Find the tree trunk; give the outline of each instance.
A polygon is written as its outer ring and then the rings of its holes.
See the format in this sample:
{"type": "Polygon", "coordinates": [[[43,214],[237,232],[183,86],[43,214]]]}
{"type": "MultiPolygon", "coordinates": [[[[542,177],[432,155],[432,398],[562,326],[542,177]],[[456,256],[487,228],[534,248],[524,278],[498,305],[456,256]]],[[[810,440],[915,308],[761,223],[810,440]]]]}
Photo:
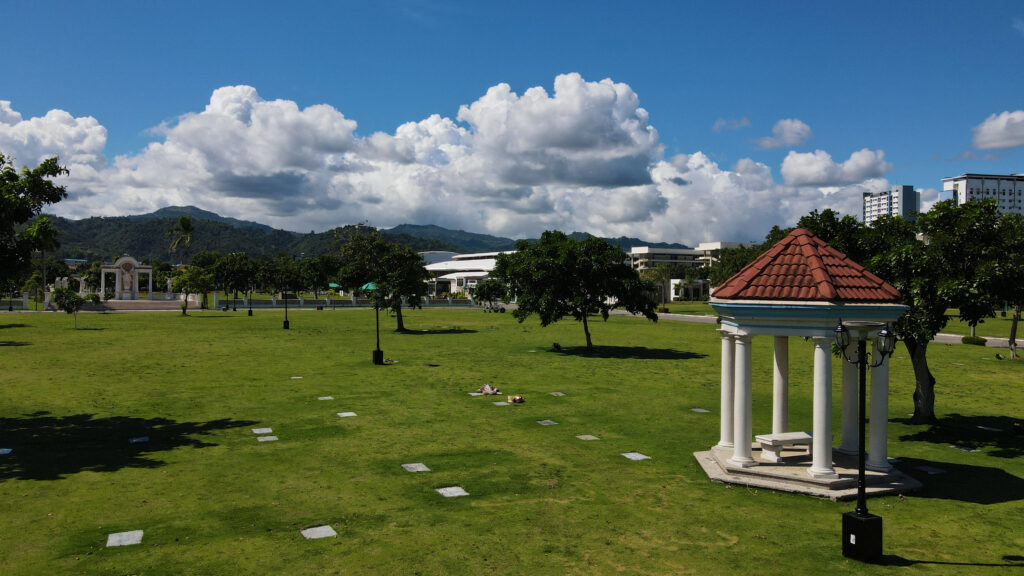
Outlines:
{"type": "Polygon", "coordinates": [[[396,331],[399,332],[404,332],[405,330],[403,319],[402,311],[402,307],[400,305],[395,308],[397,324],[396,331]]]}
{"type": "Polygon", "coordinates": [[[905,338],[904,343],[911,358],[915,379],[915,390],[913,395],[914,405],[914,413],[911,419],[912,424],[931,424],[937,421],[934,410],[934,395],[935,379],[930,371],[927,360],[927,341],[922,343],[912,338],[905,338]]]}
{"type": "Polygon", "coordinates": [[[1016,338],[1017,330],[1021,315],[1022,306],[1019,303],[1014,305],[1014,311],[1011,325],[1011,329],[1009,339],[1009,345],[1011,356],[1015,360],[1017,356],[1016,351],[1016,338]]]}
{"type": "Polygon", "coordinates": [[[582,316],[582,321],[586,339],[586,346],[588,350],[592,350],[593,348],[591,337],[588,324],[587,315],[584,313],[582,316]]]}

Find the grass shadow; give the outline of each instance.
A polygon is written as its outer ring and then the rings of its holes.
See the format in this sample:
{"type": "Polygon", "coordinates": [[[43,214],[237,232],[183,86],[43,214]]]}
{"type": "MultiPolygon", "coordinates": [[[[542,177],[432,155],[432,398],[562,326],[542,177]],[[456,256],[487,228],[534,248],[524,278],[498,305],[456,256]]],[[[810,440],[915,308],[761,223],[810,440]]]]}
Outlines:
{"type": "Polygon", "coordinates": [[[1001,564],[997,562],[985,563],[957,562],[908,559],[897,555],[889,555],[887,554],[873,564],[888,566],[906,567],[919,564],[931,564],[936,565],[959,566],[996,567],[1013,567],[1024,568],[1024,556],[1014,555],[1003,555],[1001,564]]]}
{"type": "Polygon", "coordinates": [[[0,418],[0,437],[4,448],[12,448],[12,452],[0,459],[0,481],[8,479],[56,480],[82,471],[107,472],[128,468],[155,468],[163,465],[163,461],[153,458],[153,453],[170,450],[180,447],[202,448],[216,445],[194,437],[205,435],[217,430],[254,425],[254,421],[223,419],[206,422],[179,422],[165,418],[144,418],[117,416],[97,418],[92,414],[79,414],[64,416],[53,416],[46,412],[38,412],[21,417],[0,418]],[[129,438],[148,436],[148,442],[130,444],[129,438]]]}
{"type": "MultiPolygon", "coordinates": [[[[1002,458],[1016,458],[1024,455],[1024,420],[1006,416],[964,416],[957,414],[951,414],[942,418],[937,422],[920,431],[900,436],[900,440],[915,441],[952,445],[975,449],[986,449],[986,455],[1002,458]]],[[[910,425],[910,419],[895,419],[892,421],[910,425]]]]}
{"type": "Polygon", "coordinates": [[[477,330],[459,328],[457,327],[443,327],[441,328],[423,330],[415,330],[395,331],[396,334],[415,335],[413,336],[430,335],[459,334],[470,334],[477,333],[477,330]]]}
{"type": "Polygon", "coordinates": [[[997,468],[940,462],[911,458],[902,458],[897,468],[923,482],[920,491],[908,493],[906,497],[944,499],[979,504],[994,504],[1024,500],[1024,479],[997,468]],[[941,473],[930,474],[916,468],[926,466],[939,469],[941,473]]]}
{"type": "Polygon", "coordinates": [[[31,342],[11,341],[0,341],[0,347],[8,347],[23,346],[27,346],[32,344],[31,342]]]}
{"type": "Polygon", "coordinates": [[[670,349],[649,348],[638,346],[631,347],[621,346],[596,346],[591,349],[584,347],[567,347],[557,346],[549,351],[567,356],[573,356],[620,359],[643,359],[682,360],[707,358],[706,354],[670,349]]]}
{"type": "Polygon", "coordinates": [[[20,323],[16,323],[12,324],[0,324],[0,329],[17,328],[25,328],[29,327],[29,325],[20,323]]]}

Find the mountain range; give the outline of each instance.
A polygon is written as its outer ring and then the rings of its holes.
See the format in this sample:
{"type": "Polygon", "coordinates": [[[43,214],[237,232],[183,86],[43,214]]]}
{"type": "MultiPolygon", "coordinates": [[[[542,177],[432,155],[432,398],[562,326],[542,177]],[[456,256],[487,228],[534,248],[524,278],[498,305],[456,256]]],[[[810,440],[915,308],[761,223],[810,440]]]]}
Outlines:
{"type": "MultiPolygon", "coordinates": [[[[272,256],[282,252],[296,256],[315,256],[333,251],[345,237],[366,229],[361,225],[349,225],[322,232],[301,233],[273,228],[264,224],[226,217],[192,206],[162,208],[147,214],[112,217],[93,217],[75,220],[49,215],[59,232],[60,254],[65,258],[79,258],[89,260],[113,260],[125,253],[146,261],[159,260],[176,262],[182,259],[182,253],[172,254],[169,250],[170,238],[168,232],[177,222],[180,216],[191,216],[195,230],[191,253],[208,250],[224,253],[245,252],[252,256],[272,256]]],[[[390,241],[403,243],[418,251],[436,250],[463,253],[488,252],[514,249],[515,239],[444,228],[434,225],[403,224],[393,228],[380,230],[381,235],[390,241]]],[[[620,237],[605,239],[627,251],[633,246],[649,246],[663,248],[687,248],[681,244],[646,242],[636,238],[620,237]]],[[[571,236],[580,240],[590,235],[574,231],[571,236]]]]}

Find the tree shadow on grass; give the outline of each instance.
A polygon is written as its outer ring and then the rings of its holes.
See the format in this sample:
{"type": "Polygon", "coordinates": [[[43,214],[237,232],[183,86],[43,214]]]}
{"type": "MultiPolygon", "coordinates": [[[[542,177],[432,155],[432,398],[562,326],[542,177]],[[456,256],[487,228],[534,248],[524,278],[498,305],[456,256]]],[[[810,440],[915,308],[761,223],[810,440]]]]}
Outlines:
{"type": "Polygon", "coordinates": [[[46,411],[15,418],[0,418],[0,448],[11,448],[12,453],[0,457],[0,481],[8,479],[56,480],[81,471],[108,472],[128,468],[154,468],[162,466],[163,462],[153,457],[154,453],[182,447],[202,448],[217,445],[195,438],[219,430],[254,425],[253,421],[222,419],[206,422],[179,422],[165,418],[142,418],[118,416],[95,418],[93,414],[78,414],[66,416],[52,416],[46,411]],[[129,443],[130,438],[149,437],[147,442],[129,443]]]}
{"type": "Polygon", "coordinates": [[[31,342],[13,341],[0,341],[0,347],[8,347],[23,346],[27,346],[32,344],[31,342]]]}
{"type": "MultiPolygon", "coordinates": [[[[926,429],[914,433],[900,436],[900,440],[917,441],[951,445],[972,449],[984,449],[987,455],[1002,458],[1016,458],[1024,455],[1024,420],[1006,416],[964,416],[957,414],[952,414],[940,419],[936,424],[928,425],[926,429]]],[[[892,421],[910,425],[910,419],[895,419],[892,421]]]]}
{"type": "Polygon", "coordinates": [[[20,323],[16,323],[12,324],[0,324],[0,329],[17,328],[25,328],[29,327],[29,325],[20,323]]]}
{"type": "Polygon", "coordinates": [[[952,566],[1004,567],[1013,567],[1024,568],[1024,556],[1016,555],[1005,555],[1001,558],[1003,562],[978,563],[922,560],[909,559],[896,555],[883,555],[881,559],[875,564],[889,566],[905,567],[920,564],[928,564],[952,566]]]}
{"type": "Polygon", "coordinates": [[[586,346],[574,347],[563,347],[559,346],[549,351],[567,356],[575,356],[601,358],[626,359],[643,359],[684,360],[706,358],[705,354],[669,349],[655,349],[643,347],[605,346],[596,346],[589,350],[586,346]]]}
{"type": "Polygon", "coordinates": [[[901,458],[897,468],[922,482],[922,487],[919,491],[908,493],[909,497],[944,499],[979,504],[993,504],[1024,500],[1024,480],[999,468],[939,462],[910,458],[901,458]],[[941,470],[941,472],[929,474],[926,470],[918,470],[919,466],[941,470]]]}
{"type": "Polygon", "coordinates": [[[415,330],[395,331],[396,334],[412,335],[416,336],[429,335],[460,334],[468,334],[477,333],[477,330],[459,328],[457,327],[443,327],[424,330],[415,330]]]}

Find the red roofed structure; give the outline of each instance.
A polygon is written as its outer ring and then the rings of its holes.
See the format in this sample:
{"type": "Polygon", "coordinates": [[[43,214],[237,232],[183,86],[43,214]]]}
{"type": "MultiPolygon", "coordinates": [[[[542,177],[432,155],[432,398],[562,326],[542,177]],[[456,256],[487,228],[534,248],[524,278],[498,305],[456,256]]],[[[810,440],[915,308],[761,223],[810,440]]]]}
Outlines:
{"type": "MultiPolygon", "coordinates": [[[[848,498],[857,472],[844,465],[843,455],[856,454],[858,447],[857,367],[843,362],[841,397],[842,430],[838,460],[833,460],[832,431],[832,340],[837,325],[842,321],[856,333],[847,355],[854,356],[858,340],[873,340],[882,327],[897,320],[907,309],[895,288],[803,228],[796,229],[747,266],[712,291],[710,304],[719,316],[722,341],[720,441],[709,451],[696,454],[708,475],[721,481],[809,493],[832,498],[848,498]],[[814,429],[810,432],[789,432],[789,338],[798,336],[813,343],[812,375],[813,397],[813,422],[797,423],[797,430],[814,429]],[[752,386],[768,383],[752,383],[753,338],[764,335],[773,337],[772,421],[770,434],[758,432],[759,448],[755,449],[752,416],[752,386]],[[809,467],[794,466],[792,449],[810,445],[809,467]]],[[[904,491],[914,482],[890,467],[887,456],[888,390],[888,359],[872,370],[868,467],[875,474],[869,494],[904,491]]],[[[796,462],[807,463],[807,455],[798,455],[796,462]]]]}
{"type": "Polygon", "coordinates": [[[898,302],[901,296],[895,288],[830,246],[806,229],[798,228],[735,275],[714,289],[713,296],[718,299],[747,300],[831,301],[858,302],[898,302]]]}

